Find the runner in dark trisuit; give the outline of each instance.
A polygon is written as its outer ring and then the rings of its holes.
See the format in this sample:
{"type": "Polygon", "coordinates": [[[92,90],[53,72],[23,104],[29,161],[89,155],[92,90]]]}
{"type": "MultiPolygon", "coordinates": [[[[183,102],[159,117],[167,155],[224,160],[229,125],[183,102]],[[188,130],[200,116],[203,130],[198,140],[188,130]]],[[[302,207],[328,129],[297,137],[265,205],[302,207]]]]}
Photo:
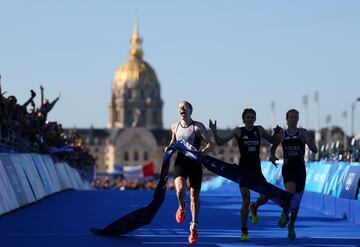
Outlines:
{"type": "Polygon", "coordinates": [[[285,186],[288,192],[294,193],[294,203],[289,210],[283,210],[278,223],[281,228],[285,228],[288,224],[288,238],[293,241],[296,237],[294,228],[294,224],[297,217],[302,195],[305,187],[306,171],[304,158],[305,152],[305,145],[306,143],[312,152],[317,153],[317,148],[313,140],[306,129],[296,127],[299,120],[299,112],[294,109],[290,109],[286,114],[286,118],[288,127],[287,130],[278,133],[275,137],[274,143],[271,148],[271,161],[275,164],[277,158],[275,154],[276,149],[281,141],[283,150],[284,162],[282,169],[282,174],[285,186]],[[289,220],[289,211],[291,211],[291,215],[289,220]]]}
{"type": "MultiPolygon", "coordinates": [[[[272,143],[272,137],[266,132],[262,126],[254,126],[256,118],[256,112],[252,109],[248,108],[243,111],[242,118],[245,126],[240,128],[238,127],[234,128],[229,135],[222,137],[219,136],[217,131],[216,120],[214,123],[209,119],[209,127],[214,133],[217,144],[221,145],[229,141],[233,138],[237,141],[241,155],[239,165],[243,167],[257,177],[264,181],[266,181],[262,173],[261,168],[259,154],[261,137],[272,143]]],[[[249,210],[250,205],[251,217],[251,221],[254,223],[258,223],[257,210],[258,207],[266,203],[268,200],[262,193],[255,203],[250,204],[250,193],[249,189],[240,183],[240,189],[243,200],[241,211],[242,233],[241,240],[248,240],[248,228],[247,226],[249,210]]]]}
{"type": "MultiPolygon", "coordinates": [[[[199,198],[202,180],[202,167],[200,162],[192,160],[179,152],[175,161],[173,173],[175,180],[175,184],[176,194],[179,202],[179,206],[175,216],[177,222],[181,224],[184,220],[186,205],[186,180],[189,176],[190,188],[190,207],[192,216],[192,220],[190,224],[190,235],[188,239],[189,243],[194,245],[198,240],[198,221],[200,202],[199,198]]],[[[182,140],[186,141],[198,149],[200,148],[201,139],[205,142],[206,146],[201,150],[201,155],[205,155],[212,150],[213,146],[205,127],[202,123],[192,120],[191,116],[193,108],[191,104],[186,101],[182,101],[179,105],[180,122],[172,124],[172,138],[170,144],[178,140],[182,140]]]]}

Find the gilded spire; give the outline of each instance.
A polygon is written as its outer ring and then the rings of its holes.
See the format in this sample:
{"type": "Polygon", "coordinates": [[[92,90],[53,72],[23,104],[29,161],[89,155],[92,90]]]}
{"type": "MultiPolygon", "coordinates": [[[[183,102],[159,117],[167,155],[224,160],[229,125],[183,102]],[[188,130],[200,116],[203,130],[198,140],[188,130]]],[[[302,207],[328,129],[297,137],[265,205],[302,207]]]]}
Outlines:
{"type": "Polygon", "coordinates": [[[136,15],[134,23],[133,35],[132,39],[139,39],[139,31],[138,22],[138,18],[136,15]]]}
{"type": "Polygon", "coordinates": [[[132,37],[130,41],[130,59],[138,59],[142,60],[143,54],[142,48],[141,43],[142,45],[142,40],[139,35],[138,21],[138,17],[135,17],[134,28],[132,37]]]}

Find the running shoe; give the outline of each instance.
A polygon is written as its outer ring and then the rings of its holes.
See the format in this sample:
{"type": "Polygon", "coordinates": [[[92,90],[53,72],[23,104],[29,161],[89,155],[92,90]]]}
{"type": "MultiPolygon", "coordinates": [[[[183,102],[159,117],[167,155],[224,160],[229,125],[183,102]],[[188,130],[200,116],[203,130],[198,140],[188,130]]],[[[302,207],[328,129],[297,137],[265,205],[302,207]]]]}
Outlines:
{"type": "Polygon", "coordinates": [[[291,222],[288,226],[288,239],[290,240],[294,240],[296,239],[296,235],[294,227],[294,224],[291,224],[291,222]]]}
{"type": "Polygon", "coordinates": [[[192,222],[191,224],[190,222],[190,234],[188,238],[189,245],[190,244],[194,244],[198,242],[198,227],[196,223],[192,222]]]}
{"type": "Polygon", "coordinates": [[[248,240],[248,228],[246,227],[242,227],[241,230],[242,230],[241,241],[245,241],[248,240]]]}
{"type": "Polygon", "coordinates": [[[256,203],[251,203],[249,209],[250,207],[251,216],[250,214],[250,219],[253,224],[257,224],[258,223],[257,208],[255,204],[256,203]]]}
{"type": "Polygon", "coordinates": [[[279,227],[284,228],[285,228],[289,221],[289,217],[287,213],[283,211],[282,211],[281,215],[278,221],[278,223],[279,227]]]}
{"type": "Polygon", "coordinates": [[[176,218],[177,223],[179,223],[179,224],[183,222],[185,217],[185,210],[180,207],[179,207],[177,211],[176,212],[175,218],[176,218]]]}

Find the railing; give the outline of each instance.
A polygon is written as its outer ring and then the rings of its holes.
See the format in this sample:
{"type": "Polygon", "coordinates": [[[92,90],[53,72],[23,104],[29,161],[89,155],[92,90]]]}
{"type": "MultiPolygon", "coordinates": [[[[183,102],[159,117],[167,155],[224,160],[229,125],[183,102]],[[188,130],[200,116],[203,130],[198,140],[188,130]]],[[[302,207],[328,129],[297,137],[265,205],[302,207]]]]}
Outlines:
{"type": "Polygon", "coordinates": [[[15,131],[11,129],[4,130],[4,129],[0,124],[0,153],[22,153],[26,152],[30,153],[35,152],[35,153],[39,152],[40,149],[38,144],[37,143],[33,143],[26,139],[19,137],[15,131]]]}

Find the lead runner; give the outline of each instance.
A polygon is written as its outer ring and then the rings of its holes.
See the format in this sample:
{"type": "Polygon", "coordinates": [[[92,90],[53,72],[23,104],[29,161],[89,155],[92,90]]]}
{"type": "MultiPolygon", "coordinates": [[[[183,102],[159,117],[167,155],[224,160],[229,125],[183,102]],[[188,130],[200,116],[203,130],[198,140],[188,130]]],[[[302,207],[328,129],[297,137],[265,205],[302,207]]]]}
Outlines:
{"type": "MultiPolygon", "coordinates": [[[[180,223],[184,222],[186,207],[186,181],[189,177],[190,187],[190,207],[192,218],[190,225],[190,234],[188,240],[191,245],[198,241],[198,225],[200,202],[200,192],[202,180],[202,167],[199,161],[192,160],[179,152],[175,161],[173,172],[173,175],[175,179],[175,187],[179,205],[175,217],[177,222],[180,223]]],[[[172,132],[172,136],[170,144],[174,143],[179,140],[185,140],[199,150],[202,139],[206,143],[205,147],[200,151],[201,155],[205,155],[213,149],[213,145],[207,132],[205,127],[201,122],[195,121],[191,118],[191,116],[193,109],[192,105],[186,101],[181,101],[178,107],[178,111],[180,116],[180,121],[171,125],[172,132]]]]}

